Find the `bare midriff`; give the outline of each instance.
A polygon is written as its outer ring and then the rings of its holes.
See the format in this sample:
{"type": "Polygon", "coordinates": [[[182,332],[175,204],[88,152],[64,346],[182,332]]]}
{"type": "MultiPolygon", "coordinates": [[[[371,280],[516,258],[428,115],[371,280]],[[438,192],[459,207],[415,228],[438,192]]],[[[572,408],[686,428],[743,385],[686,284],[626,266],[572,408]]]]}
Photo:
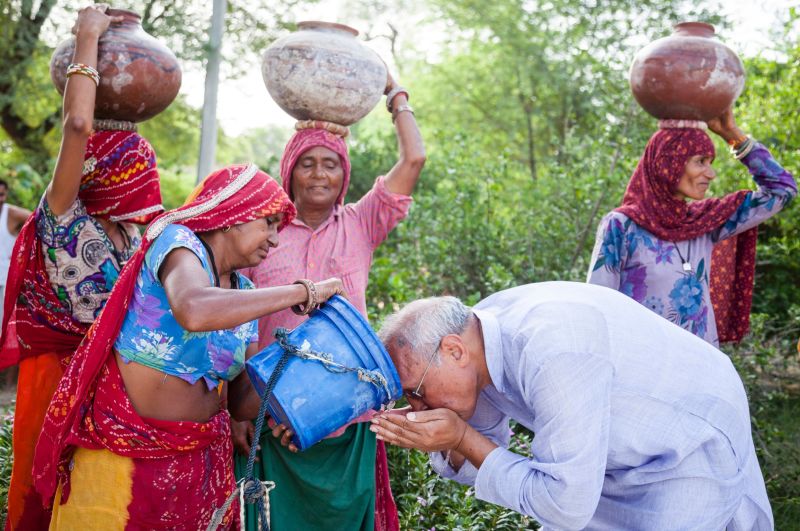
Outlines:
{"type": "Polygon", "coordinates": [[[115,351],[116,360],[129,398],[135,410],[141,417],[159,420],[176,421],[206,422],[220,410],[224,393],[220,393],[217,388],[209,389],[203,378],[192,384],[180,378],[134,362],[127,362],[115,351]]]}

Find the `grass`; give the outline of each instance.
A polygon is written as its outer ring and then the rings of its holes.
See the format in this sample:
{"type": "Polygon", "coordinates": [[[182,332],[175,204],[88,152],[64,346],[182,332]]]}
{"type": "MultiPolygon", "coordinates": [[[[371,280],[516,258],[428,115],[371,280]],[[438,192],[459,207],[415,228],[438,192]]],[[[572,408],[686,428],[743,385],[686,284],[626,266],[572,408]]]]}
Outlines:
{"type": "Polygon", "coordinates": [[[13,419],[13,408],[4,408],[0,414],[0,522],[5,528],[5,524],[7,509],[7,500],[13,460],[12,443],[13,419]]]}

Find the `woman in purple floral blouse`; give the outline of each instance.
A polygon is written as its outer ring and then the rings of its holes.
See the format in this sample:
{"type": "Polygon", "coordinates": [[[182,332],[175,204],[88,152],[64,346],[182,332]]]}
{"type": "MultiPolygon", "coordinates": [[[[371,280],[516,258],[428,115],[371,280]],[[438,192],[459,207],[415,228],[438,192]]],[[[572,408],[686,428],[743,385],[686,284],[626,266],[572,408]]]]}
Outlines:
{"type": "Polygon", "coordinates": [[[651,139],[628,186],[622,206],[606,215],[600,223],[586,282],[607,286],[626,294],[665,318],[716,346],[722,341],[739,339],[747,329],[755,258],[755,227],[784,208],[798,192],[794,177],[779,165],[764,146],[741,133],[730,110],[710,122],[707,127],[731,144],[733,155],[745,165],[753,176],[758,189],[739,191],[721,198],[703,199],[710,183],[717,176],[712,167],[714,147],[700,122],[690,125],[665,123],[651,139]],[[712,292],[727,285],[736,298],[733,303],[720,303],[712,292]],[[740,239],[738,246],[720,245],[714,253],[715,267],[711,266],[712,251],[719,242],[740,239]],[[729,254],[728,260],[718,259],[718,254],[729,254]]]}

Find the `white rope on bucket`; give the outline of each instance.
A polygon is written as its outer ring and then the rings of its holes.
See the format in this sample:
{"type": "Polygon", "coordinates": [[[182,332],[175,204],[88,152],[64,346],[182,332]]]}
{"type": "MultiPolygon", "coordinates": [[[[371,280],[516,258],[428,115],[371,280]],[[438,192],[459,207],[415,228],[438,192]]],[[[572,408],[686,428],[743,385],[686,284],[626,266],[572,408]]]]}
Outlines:
{"type": "Polygon", "coordinates": [[[370,370],[360,367],[352,368],[339,363],[333,360],[333,355],[326,353],[312,350],[308,341],[304,340],[300,347],[291,344],[288,339],[288,331],[283,328],[277,328],[275,332],[275,336],[280,346],[287,352],[300,358],[320,362],[329,372],[339,373],[356,372],[360,381],[374,385],[379,388],[383,388],[387,398],[391,398],[392,394],[386,379],[378,370],[370,370]]]}

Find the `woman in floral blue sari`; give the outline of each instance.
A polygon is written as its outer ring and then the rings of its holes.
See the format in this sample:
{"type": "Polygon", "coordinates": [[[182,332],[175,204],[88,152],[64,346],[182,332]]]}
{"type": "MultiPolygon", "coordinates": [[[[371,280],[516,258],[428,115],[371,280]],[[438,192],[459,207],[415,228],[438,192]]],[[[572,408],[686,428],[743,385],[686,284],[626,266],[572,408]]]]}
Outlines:
{"type": "Polygon", "coordinates": [[[703,199],[716,174],[711,165],[715,155],[713,143],[704,130],[706,124],[699,122],[689,124],[664,122],[651,139],[629,183],[621,206],[605,216],[599,226],[587,281],[621,291],[665,318],[716,346],[721,342],[740,340],[748,330],[755,264],[756,226],[784,208],[798,192],[793,176],[778,164],[764,146],[744,134],[737,126],[730,109],[719,118],[709,121],[708,127],[731,145],[732,154],[748,168],[758,187],[755,191],[743,190],[718,198],[703,199]]]}

